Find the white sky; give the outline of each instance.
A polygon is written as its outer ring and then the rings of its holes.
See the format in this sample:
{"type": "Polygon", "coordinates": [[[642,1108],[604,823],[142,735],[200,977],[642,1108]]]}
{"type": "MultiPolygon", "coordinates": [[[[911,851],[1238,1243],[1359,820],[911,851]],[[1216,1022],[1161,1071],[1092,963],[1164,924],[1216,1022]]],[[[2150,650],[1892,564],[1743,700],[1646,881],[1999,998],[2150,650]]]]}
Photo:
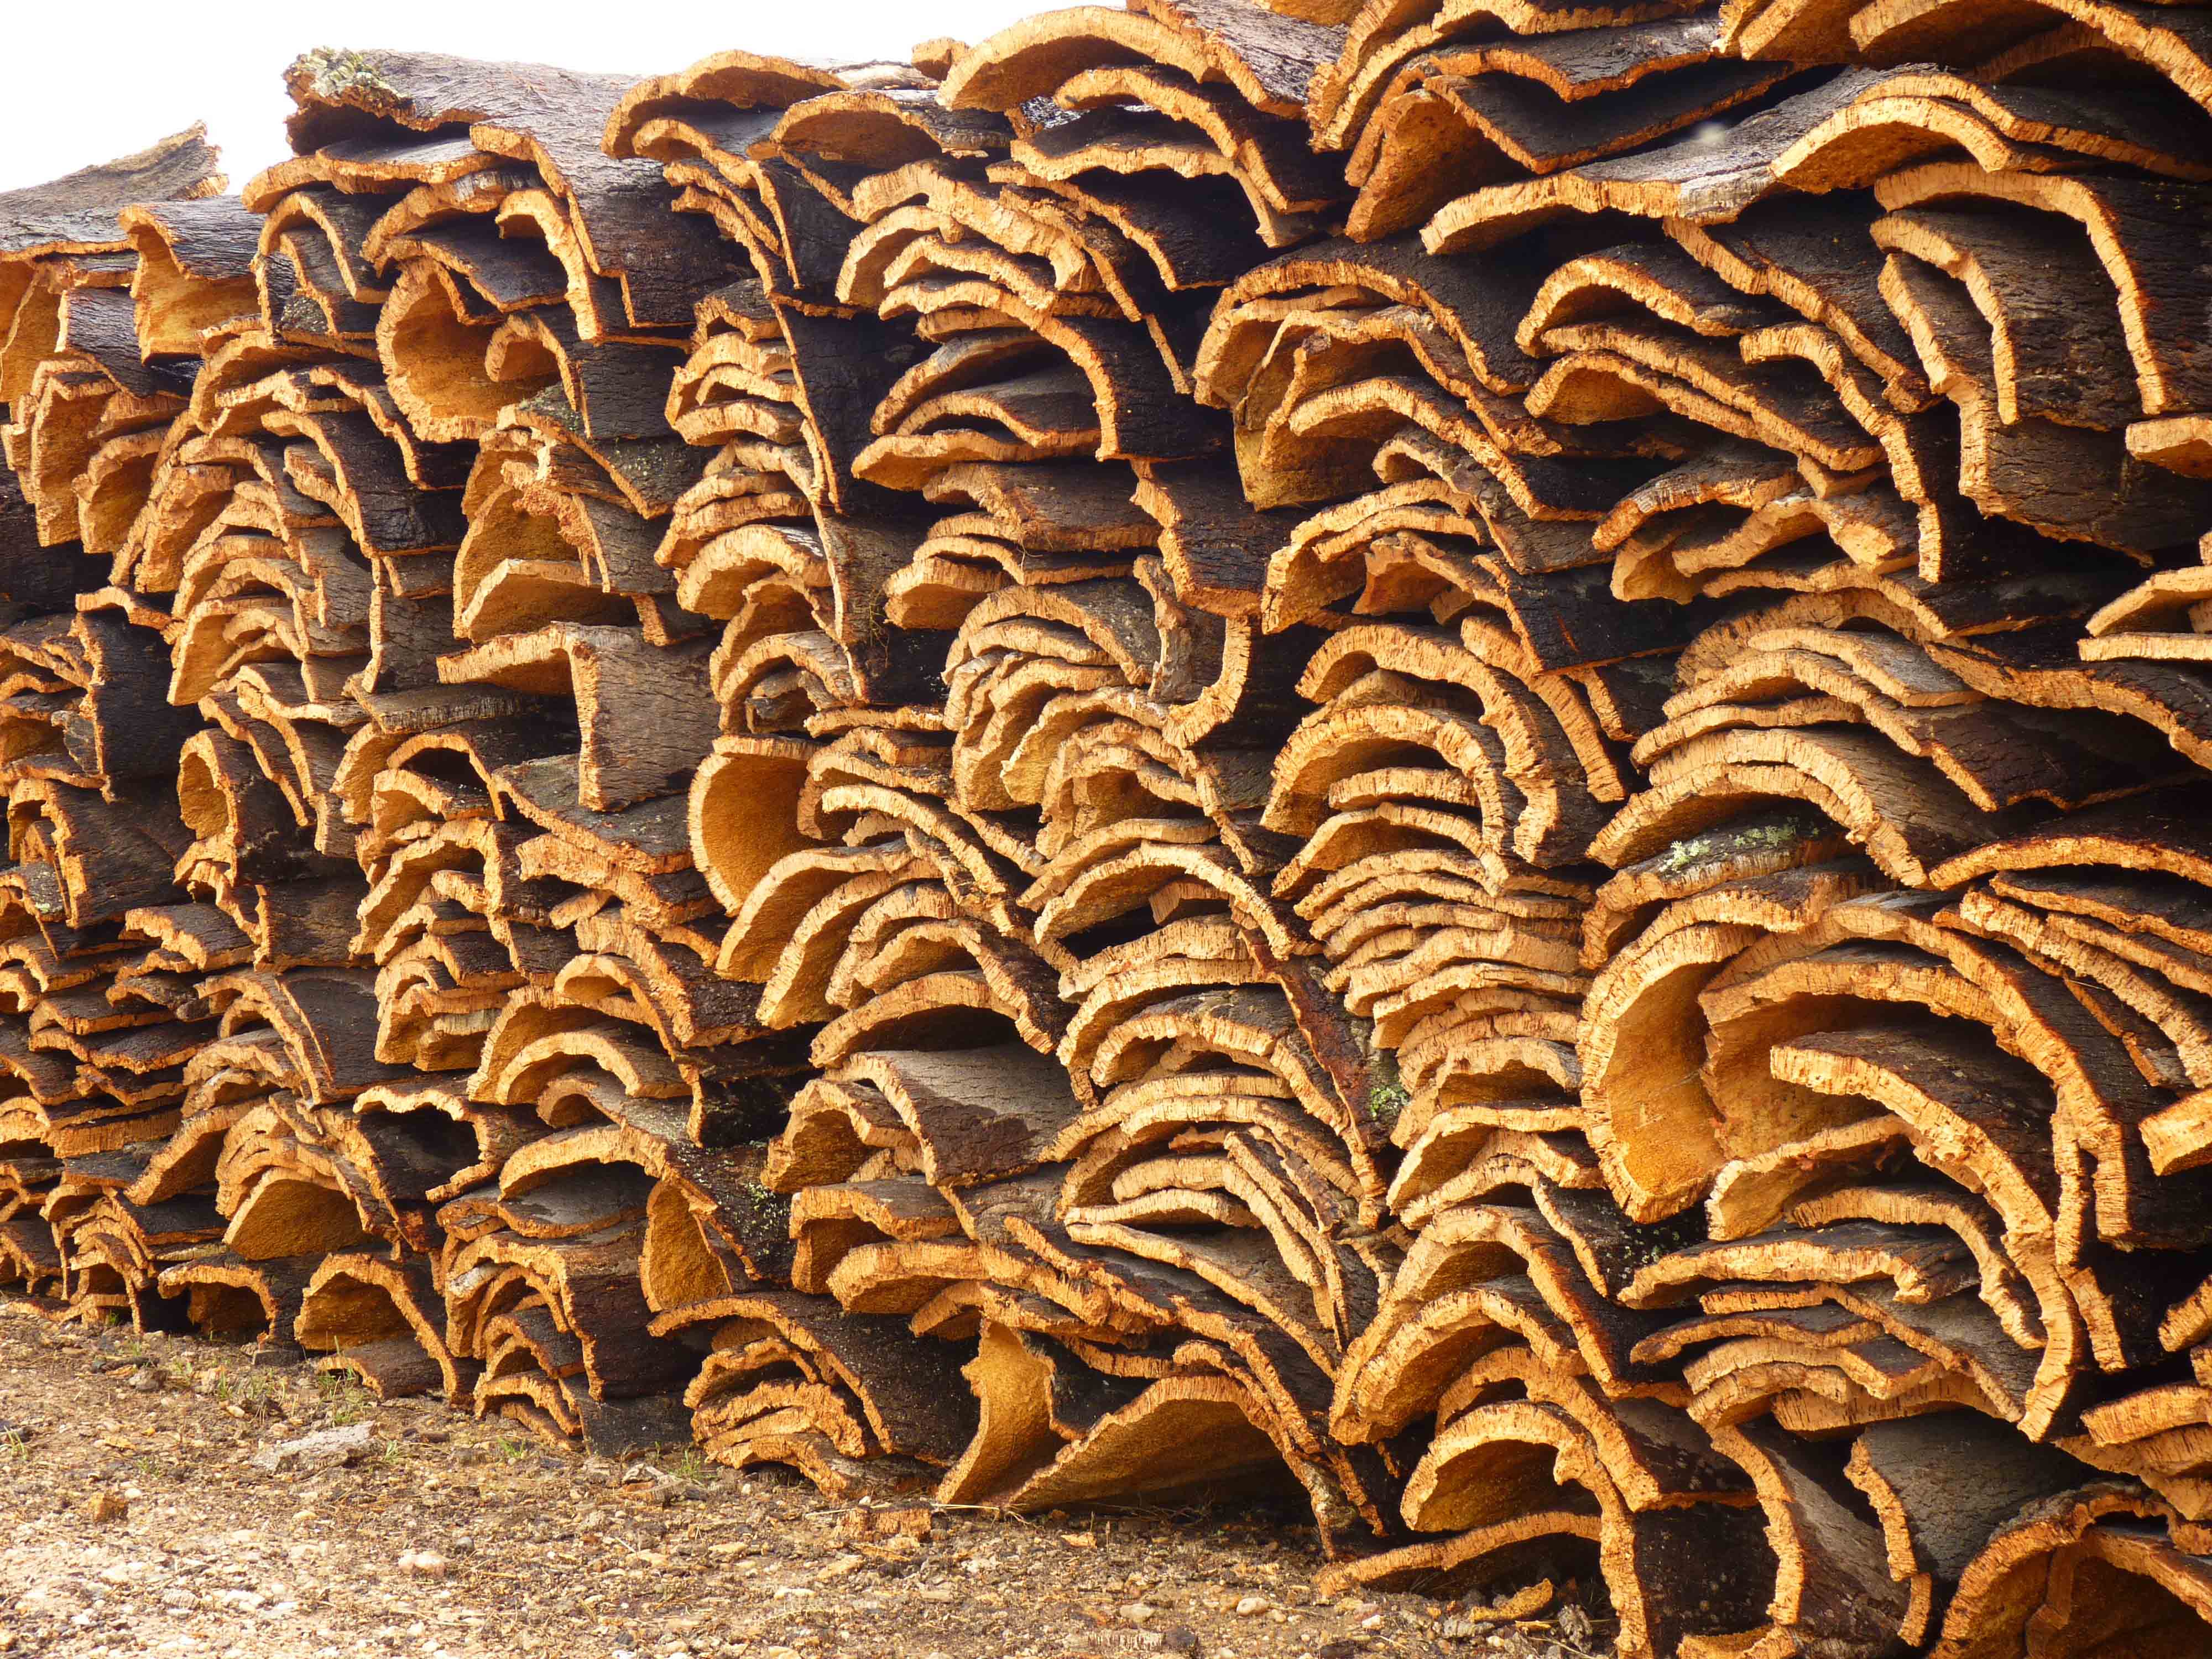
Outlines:
{"type": "Polygon", "coordinates": [[[974,42],[1024,15],[1066,0],[0,0],[0,191],[33,184],[137,149],[202,119],[222,149],[232,187],[285,155],[283,70],[296,55],[318,46],[398,48],[546,63],[580,70],[657,74],[678,69],[715,50],[734,47],[835,61],[905,57],[912,44],[944,34],[974,42]]]}

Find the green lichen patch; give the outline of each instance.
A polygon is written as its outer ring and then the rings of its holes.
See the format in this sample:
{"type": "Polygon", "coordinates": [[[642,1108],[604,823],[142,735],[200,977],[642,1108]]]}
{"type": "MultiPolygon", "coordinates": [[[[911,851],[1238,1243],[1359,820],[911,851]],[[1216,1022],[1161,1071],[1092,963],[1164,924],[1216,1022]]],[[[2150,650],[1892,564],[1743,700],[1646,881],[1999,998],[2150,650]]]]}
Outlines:
{"type": "Polygon", "coordinates": [[[1372,1028],[1363,1024],[1362,1039],[1368,1040],[1368,1109],[1376,1120],[1387,1128],[1393,1124],[1409,1103],[1410,1096],[1402,1081],[1394,1051],[1373,1047],[1369,1036],[1372,1028]]]}
{"type": "Polygon", "coordinates": [[[1409,1093],[1401,1083],[1377,1086],[1370,1092],[1370,1110],[1377,1121],[1387,1127],[1394,1124],[1410,1100],[1409,1093]]]}
{"type": "Polygon", "coordinates": [[[1664,876],[1677,876],[1698,866],[1725,858],[1784,848],[1820,834],[1828,828],[1825,821],[1791,815],[1741,821],[1676,842],[1654,861],[1656,872],[1664,876]]]}
{"type": "Polygon", "coordinates": [[[385,79],[366,56],[358,52],[319,46],[302,55],[294,64],[294,76],[305,79],[309,92],[319,100],[333,100],[360,93],[397,100],[398,89],[385,79]]]}
{"type": "Polygon", "coordinates": [[[792,1200],[787,1195],[775,1193],[756,1182],[745,1182],[739,1189],[744,1200],[757,1216],[764,1218],[781,1218],[788,1214],[792,1200]]]}

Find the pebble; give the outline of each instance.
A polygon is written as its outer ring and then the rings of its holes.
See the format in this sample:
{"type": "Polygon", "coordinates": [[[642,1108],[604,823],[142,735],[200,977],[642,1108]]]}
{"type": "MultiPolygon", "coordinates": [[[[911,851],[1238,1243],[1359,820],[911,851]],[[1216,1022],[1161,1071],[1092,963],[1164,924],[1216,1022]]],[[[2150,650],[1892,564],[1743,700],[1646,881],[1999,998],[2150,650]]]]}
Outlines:
{"type": "Polygon", "coordinates": [[[1236,1603],[1233,1610],[1237,1615],[1245,1617],[1257,1616],[1269,1611],[1271,1604],[1267,1597],[1253,1595],[1242,1597],[1236,1603]]]}
{"type": "Polygon", "coordinates": [[[372,1425],[365,1421],[338,1427],[316,1431],[294,1440],[264,1447],[250,1459],[254,1467],[272,1472],[293,1468],[319,1470],[354,1464],[369,1449],[373,1436],[372,1425]]]}
{"type": "Polygon", "coordinates": [[[429,1551],[410,1551],[401,1555],[398,1563],[402,1571],[418,1577],[441,1579],[447,1575],[448,1565],[445,1558],[437,1553],[429,1551]]]}
{"type": "Polygon", "coordinates": [[[1182,1656],[1196,1656],[1200,1651],[1200,1641],[1196,1632],[1187,1626],[1176,1626],[1161,1632],[1161,1647],[1164,1651],[1182,1656]]]}
{"type": "Polygon", "coordinates": [[[1116,1610],[1118,1617],[1126,1623],[1139,1626],[1146,1625],[1156,1614],[1157,1609],[1140,1601],[1125,1604],[1116,1610]]]}

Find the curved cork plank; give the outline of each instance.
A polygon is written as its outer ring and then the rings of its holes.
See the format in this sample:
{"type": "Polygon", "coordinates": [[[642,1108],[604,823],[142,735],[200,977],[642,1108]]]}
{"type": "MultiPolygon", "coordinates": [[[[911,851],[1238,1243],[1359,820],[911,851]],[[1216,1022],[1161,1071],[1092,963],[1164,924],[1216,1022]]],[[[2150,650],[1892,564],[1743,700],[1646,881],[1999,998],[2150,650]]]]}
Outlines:
{"type": "MultiPolygon", "coordinates": [[[[1632,63],[1647,49],[1632,30],[1638,26],[1665,23],[1703,9],[1690,0],[1650,0],[1592,5],[1553,0],[1472,0],[1471,3],[1437,4],[1434,0],[1393,0],[1392,3],[1365,6],[1352,17],[1340,50],[1310,78],[1306,94],[1320,148],[1351,149],[1395,71],[1414,54],[1463,39],[1496,33],[1498,23],[1512,36],[1537,37],[1531,50],[1559,54],[1571,63],[1582,59],[1581,72],[1603,77],[1624,58],[1632,63]],[[1577,36],[1595,36],[1591,51],[1577,54],[1577,36]]],[[[1711,39],[1710,28],[1692,38],[1711,39]]]]}
{"type": "Polygon", "coordinates": [[[1438,209],[1421,230],[1422,244],[1433,254],[1486,251],[1562,215],[1614,211],[1638,217],[1684,220],[1695,223],[1729,220],[1784,187],[1775,169],[1781,156],[1820,123],[1856,100],[1878,90],[1887,77],[1878,71],[1853,68],[1814,89],[1795,94],[1729,128],[1723,145],[1682,141],[1632,156],[1601,161],[1536,179],[1480,188],[1438,209]]]}
{"type": "Polygon", "coordinates": [[[2197,228],[2199,187],[2179,182],[2119,178],[2093,182],[2052,175],[2013,173],[1990,174],[1951,162],[1933,162],[1891,174],[1875,191],[1883,206],[1893,210],[1960,201],[2005,203],[2069,217],[2082,226],[2118,297],[2119,315],[2142,395],[2144,413],[2154,416],[2181,412],[2204,400],[2197,347],[2171,332],[2165,321],[2170,305],[2207,258],[2197,228]]]}
{"type": "Polygon", "coordinates": [[[1061,84],[1090,68],[1152,61],[1181,71],[1199,82],[1224,81],[1263,114],[1302,117],[1306,84],[1315,70],[1334,56],[1341,31],[1217,0],[1148,0],[1127,13],[1081,6],[1026,20],[969,48],[951,65],[939,94],[948,107],[1007,110],[1057,90],[1061,84]]]}
{"type": "Polygon", "coordinates": [[[1874,1506],[1881,1523],[1891,1576],[1909,1587],[1910,1599],[1899,1637],[1915,1646],[1928,1642],[1942,1619],[1960,1577],[1999,1526],[2030,1503],[2050,1497],[2079,1477],[2078,1468],[2059,1453],[2022,1443],[2004,1427],[1975,1413],[1939,1413],[1929,1417],[1871,1425],[1853,1442],[1845,1474],[1874,1506]]]}
{"type": "Polygon", "coordinates": [[[2198,105],[2212,109],[2212,46],[2200,20],[2188,10],[2094,0],[2038,0],[1983,13],[1953,0],[1878,0],[1851,16],[1851,47],[1869,61],[1893,63],[1913,59],[1995,56],[1997,60],[2035,35],[2063,23],[2106,52],[2155,71],[2198,105]]]}
{"type": "Polygon", "coordinates": [[[2202,1561],[2169,1539],[2165,1520],[2172,1512],[2121,1485],[2085,1485],[2033,1504],[1994,1532],[1987,1544],[1963,1570],[1932,1652],[1951,1659],[2006,1650],[2021,1641],[2031,1619],[2050,1626],[2100,1629],[2122,1640],[2139,1638],[2157,1645],[2198,1641],[2212,1605],[2206,1596],[2202,1561]]]}
{"type": "Polygon", "coordinates": [[[1416,58],[1400,72],[1363,130],[1348,171],[1360,191],[1346,220],[1347,234],[1364,241],[1414,229],[1471,185],[1553,173],[1646,145],[1770,92],[1787,76],[1780,66],[1709,59],[1654,68],[1616,90],[1601,86],[1565,102],[1542,80],[1523,81],[1510,55],[1446,49],[1416,58]]]}
{"type": "Polygon", "coordinates": [[[1845,1484],[1804,1447],[1768,1424],[1711,1425],[1716,1446],[1741,1464],[1754,1484],[1766,1522],[1766,1538],[1777,1564],[1766,1616],[1792,1637],[1794,1650],[1866,1656],[1894,1650],[1906,1599],[1905,1590],[1888,1581],[1881,1534],[1861,1513],[1845,1484]]]}
{"type": "Polygon", "coordinates": [[[382,1397],[438,1389],[453,1405],[468,1401],[477,1368],[448,1351],[443,1334],[443,1309],[427,1261],[418,1258],[396,1262],[367,1253],[326,1255],[317,1266],[305,1290],[294,1328],[295,1339],[311,1352],[331,1352],[331,1365],[355,1374],[382,1397]]]}
{"type": "Polygon", "coordinates": [[[207,143],[204,125],[162,138],[142,151],[71,173],[49,183],[0,194],[0,254],[23,256],[51,252],[88,252],[120,248],[125,240],[117,216],[125,208],[139,203],[182,203],[220,196],[227,181],[219,170],[219,152],[207,143]]]}
{"type": "Polygon", "coordinates": [[[1883,272],[1883,291],[1912,335],[1930,383],[1960,408],[1961,434],[1959,489],[1978,507],[2062,540],[2093,542],[2149,560],[2165,548],[2189,541],[2202,509],[2191,479],[2136,462],[2115,434],[2033,416],[2007,423],[1996,414],[1999,391],[1993,348],[1963,284],[1908,254],[1892,253],[1883,272]]]}

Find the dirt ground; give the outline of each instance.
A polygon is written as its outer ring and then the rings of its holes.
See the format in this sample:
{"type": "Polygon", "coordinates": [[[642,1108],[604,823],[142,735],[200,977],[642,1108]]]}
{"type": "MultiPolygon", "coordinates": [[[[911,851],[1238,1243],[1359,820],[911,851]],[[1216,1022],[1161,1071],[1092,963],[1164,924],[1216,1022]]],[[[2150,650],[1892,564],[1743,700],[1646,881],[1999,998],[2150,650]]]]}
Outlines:
{"type": "Polygon", "coordinates": [[[1340,1659],[1427,1655],[1556,1659],[1581,1649],[1542,1624],[1498,1625],[1411,1595],[1320,1600],[1310,1588],[1320,1559],[1310,1534],[1278,1516],[1229,1512],[1023,1517],[937,1510],[924,1538],[865,1539],[848,1510],[781,1472],[731,1473],[684,1452],[626,1467],[564,1452],[428,1402],[380,1403],[352,1384],[299,1367],[255,1366],[249,1349],[55,1326],[25,1304],[0,1300],[0,1656],[222,1655],[227,1659],[346,1659],[351,1656],[557,1656],[557,1659],[1045,1659],[1198,1654],[1207,1659],[1340,1659]],[[337,1428],[351,1462],[270,1468],[276,1446],[337,1428]]]}

